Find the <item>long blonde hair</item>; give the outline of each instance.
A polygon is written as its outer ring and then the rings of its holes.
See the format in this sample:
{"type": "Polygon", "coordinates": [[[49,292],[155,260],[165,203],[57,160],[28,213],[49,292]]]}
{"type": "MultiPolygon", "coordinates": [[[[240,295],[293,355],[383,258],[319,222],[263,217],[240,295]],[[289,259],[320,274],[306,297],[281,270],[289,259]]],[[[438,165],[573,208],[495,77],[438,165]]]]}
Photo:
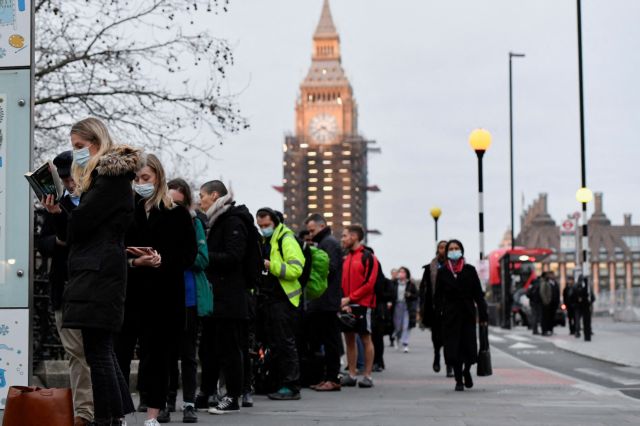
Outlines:
{"type": "Polygon", "coordinates": [[[98,146],[98,151],[96,155],[92,156],[87,164],[84,168],[79,166],[74,162],[72,165],[72,175],[76,184],[75,194],[80,195],[90,187],[92,179],[92,174],[102,156],[112,148],[114,144],[106,125],[99,119],[92,117],[88,117],[74,124],[71,129],[70,135],[76,134],[80,138],[98,146]]]}
{"type": "Polygon", "coordinates": [[[160,208],[162,202],[167,209],[171,209],[175,206],[169,194],[169,192],[165,172],[161,162],[157,156],[151,153],[146,153],[141,156],[140,170],[146,166],[153,170],[156,175],[155,189],[153,195],[145,202],[149,206],[153,206],[160,208]]]}

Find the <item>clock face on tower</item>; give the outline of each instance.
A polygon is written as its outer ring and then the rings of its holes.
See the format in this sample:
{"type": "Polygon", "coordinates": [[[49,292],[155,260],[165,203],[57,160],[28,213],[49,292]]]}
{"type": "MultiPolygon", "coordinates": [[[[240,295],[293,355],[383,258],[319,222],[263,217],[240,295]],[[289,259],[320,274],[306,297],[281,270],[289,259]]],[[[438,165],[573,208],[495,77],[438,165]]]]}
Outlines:
{"type": "Polygon", "coordinates": [[[336,138],[338,131],[338,123],[334,115],[326,114],[319,114],[312,118],[309,125],[309,133],[315,143],[324,144],[333,142],[336,138]]]}

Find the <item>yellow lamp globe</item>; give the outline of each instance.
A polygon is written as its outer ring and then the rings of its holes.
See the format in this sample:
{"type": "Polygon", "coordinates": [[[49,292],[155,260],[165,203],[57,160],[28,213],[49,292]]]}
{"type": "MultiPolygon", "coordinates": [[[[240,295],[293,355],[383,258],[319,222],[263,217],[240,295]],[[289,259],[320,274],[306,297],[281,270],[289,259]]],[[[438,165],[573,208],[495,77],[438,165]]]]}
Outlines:
{"type": "Polygon", "coordinates": [[[436,207],[433,207],[430,211],[430,213],[433,219],[437,220],[441,215],[442,212],[440,208],[436,207]]]}
{"type": "Polygon", "coordinates": [[[578,202],[583,203],[588,203],[592,201],[593,199],[593,193],[589,188],[583,187],[576,192],[576,198],[578,202]]]}
{"type": "Polygon", "coordinates": [[[492,137],[489,131],[483,128],[479,128],[472,131],[469,137],[469,141],[470,145],[474,151],[486,151],[490,146],[492,141],[492,137]]]}

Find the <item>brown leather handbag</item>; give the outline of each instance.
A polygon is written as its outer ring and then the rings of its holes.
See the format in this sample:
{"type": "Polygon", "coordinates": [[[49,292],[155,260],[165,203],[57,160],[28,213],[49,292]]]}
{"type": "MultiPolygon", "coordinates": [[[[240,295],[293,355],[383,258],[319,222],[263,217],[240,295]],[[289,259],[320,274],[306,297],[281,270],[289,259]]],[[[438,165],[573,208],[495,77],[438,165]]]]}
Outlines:
{"type": "Polygon", "coordinates": [[[43,425],[52,426],[73,426],[74,420],[74,416],[72,400],[72,394],[70,389],[47,389],[35,387],[11,386],[7,396],[2,426],[39,426],[43,425]]]}

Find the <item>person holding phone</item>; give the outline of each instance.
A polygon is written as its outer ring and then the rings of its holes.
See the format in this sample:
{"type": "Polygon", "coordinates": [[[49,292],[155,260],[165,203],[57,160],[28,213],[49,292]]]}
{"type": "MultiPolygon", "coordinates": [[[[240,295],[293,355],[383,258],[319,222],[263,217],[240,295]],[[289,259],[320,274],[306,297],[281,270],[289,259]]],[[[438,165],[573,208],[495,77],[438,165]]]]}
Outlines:
{"type": "Polygon", "coordinates": [[[129,270],[129,284],[127,288],[124,325],[116,343],[116,354],[121,368],[127,379],[136,344],[140,343],[138,382],[142,403],[147,406],[147,419],[144,426],[158,426],[158,414],[165,408],[169,389],[169,380],[172,352],[168,348],[179,344],[185,317],[185,298],[184,271],[193,265],[197,252],[197,243],[190,213],[184,206],[174,203],[169,194],[164,169],[159,159],[151,153],[141,155],[141,166],[135,177],[134,189],[136,193],[135,202],[134,222],[126,234],[129,270]]]}
{"type": "MultiPolygon", "coordinates": [[[[68,280],[63,293],[62,316],[62,328],[81,330],[85,356],[90,369],[93,392],[95,425],[102,426],[122,424],[125,415],[135,411],[127,384],[116,360],[113,343],[114,334],[119,332],[123,323],[126,280],[126,254],[124,242],[125,231],[133,220],[134,201],[131,183],[138,168],[140,152],[134,148],[114,145],[108,130],[102,121],[91,117],[75,123],[71,128],[70,137],[73,148],[72,176],[76,185],[73,196],[80,197],[79,204],[69,213],[67,244],[69,249],[68,262],[68,280]]],[[[47,204],[54,204],[50,198],[47,204]]]]}
{"type": "Polygon", "coordinates": [[[437,273],[435,298],[443,310],[444,350],[446,364],[453,366],[456,383],[455,390],[462,391],[466,388],[473,388],[473,382],[470,370],[471,366],[477,362],[478,354],[476,331],[476,317],[479,317],[480,324],[484,326],[488,325],[488,310],[483,290],[476,269],[472,266],[466,263],[464,256],[464,248],[461,242],[457,240],[450,240],[446,247],[447,259],[444,267],[439,269],[437,273]]]}

